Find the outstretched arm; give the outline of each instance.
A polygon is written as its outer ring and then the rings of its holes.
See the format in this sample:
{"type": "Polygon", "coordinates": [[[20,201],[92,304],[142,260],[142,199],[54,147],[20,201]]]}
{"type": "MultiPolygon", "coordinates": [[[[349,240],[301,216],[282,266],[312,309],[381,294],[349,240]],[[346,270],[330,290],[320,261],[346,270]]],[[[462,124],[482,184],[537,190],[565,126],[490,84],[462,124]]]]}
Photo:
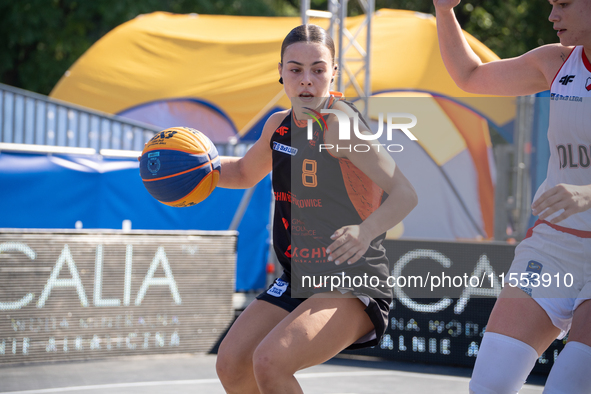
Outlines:
{"type": "Polygon", "coordinates": [[[247,151],[244,157],[237,157],[221,156],[221,171],[217,187],[236,189],[244,189],[249,188],[255,185],[267,175],[272,170],[272,158],[270,146],[270,140],[272,135],[283,119],[286,115],[285,110],[272,115],[266,122],[261,135],[254,145],[247,151]]]}
{"type": "Polygon", "coordinates": [[[459,4],[461,0],[433,0],[436,11],[437,30],[441,55],[445,65],[451,77],[461,89],[471,93],[514,96],[531,94],[549,89],[554,76],[570,52],[570,48],[564,47],[558,44],[542,46],[515,58],[483,63],[470,47],[455,16],[453,8],[459,4]]]}

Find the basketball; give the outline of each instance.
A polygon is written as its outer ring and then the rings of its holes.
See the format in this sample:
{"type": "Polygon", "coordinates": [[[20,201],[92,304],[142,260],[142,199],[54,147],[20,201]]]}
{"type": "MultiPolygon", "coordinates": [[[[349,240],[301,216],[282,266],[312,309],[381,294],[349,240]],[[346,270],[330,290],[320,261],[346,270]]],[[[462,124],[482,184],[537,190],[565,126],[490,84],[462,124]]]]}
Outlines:
{"type": "Polygon", "coordinates": [[[175,207],[187,207],[195,205],[207,198],[216,187],[219,178],[221,163],[216,147],[207,136],[197,130],[186,127],[172,127],[157,133],[145,146],[139,159],[140,163],[140,175],[147,190],[154,198],[164,204],[175,207]]]}

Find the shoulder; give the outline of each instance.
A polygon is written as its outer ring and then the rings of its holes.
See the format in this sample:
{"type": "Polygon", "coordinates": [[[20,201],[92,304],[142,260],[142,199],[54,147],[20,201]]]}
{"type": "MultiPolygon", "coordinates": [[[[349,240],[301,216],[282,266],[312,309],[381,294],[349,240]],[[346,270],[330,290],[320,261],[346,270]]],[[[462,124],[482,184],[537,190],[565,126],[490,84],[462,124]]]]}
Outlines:
{"type": "Polygon", "coordinates": [[[526,58],[530,61],[535,63],[545,76],[549,83],[552,81],[575,47],[567,47],[560,44],[549,44],[547,45],[541,46],[530,51],[522,56],[526,58]]]}
{"type": "Polygon", "coordinates": [[[273,128],[273,132],[277,127],[279,127],[285,118],[289,114],[291,110],[290,109],[286,109],[286,110],[279,111],[272,114],[267,120],[264,127],[267,128],[273,128]]]}
{"type": "Polygon", "coordinates": [[[287,115],[289,115],[290,111],[289,109],[273,113],[267,120],[264,125],[262,133],[261,138],[265,138],[266,140],[270,140],[270,138],[275,131],[281,124],[287,115]]]}

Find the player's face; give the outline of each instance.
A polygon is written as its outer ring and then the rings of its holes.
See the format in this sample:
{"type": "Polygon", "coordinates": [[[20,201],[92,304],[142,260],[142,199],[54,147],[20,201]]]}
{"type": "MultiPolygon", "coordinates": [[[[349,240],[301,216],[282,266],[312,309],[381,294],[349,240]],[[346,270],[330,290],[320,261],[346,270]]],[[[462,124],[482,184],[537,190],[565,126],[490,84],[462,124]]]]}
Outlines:
{"type": "Polygon", "coordinates": [[[282,77],[286,94],[291,99],[293,107],[303,107],[318,108],[322,103],[324,98],[328,97],[331,80],[334,74],[334,67],[330,51],[325,45],[318,43],[311,43],[299,42],[291,45],[286,48],[283,56],[283,64],[279,64],[279,71],[282,77]]]}
{"type": "Polygon", "coordinates": [[[552,11],[548,19],[553,23],[562,44],[566,46],[584,45],[586,47],[591,49],[591,24],[589,21],[591,18],[591,0],[549,0],[552,7],[552,11]]]}

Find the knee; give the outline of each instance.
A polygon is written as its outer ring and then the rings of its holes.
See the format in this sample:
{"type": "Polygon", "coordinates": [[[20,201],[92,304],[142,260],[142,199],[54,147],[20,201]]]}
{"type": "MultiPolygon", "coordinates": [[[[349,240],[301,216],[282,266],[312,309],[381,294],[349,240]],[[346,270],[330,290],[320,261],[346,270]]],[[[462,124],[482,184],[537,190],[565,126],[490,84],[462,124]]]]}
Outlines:
{"type": "Polygon", "coordinates": [[[253,375],[252,374],[251,354],[243,354],[234,347],[230,346],[220,346],[216,361],[216,371],[218,376],[224,387],[228,388],[233,387],[240,387],[244,380],[253,375]]]}
{"type": "Polygon", "coordinates": [[[263,391],[268,388],[272,388],[282,380],[285,374],[294,374],[283,368],[278,357],[276,357],[275,353],[264,349],[265,348],[258,347],[255,351],[252,359],[254,375],[258,386],[263,391]]]}

